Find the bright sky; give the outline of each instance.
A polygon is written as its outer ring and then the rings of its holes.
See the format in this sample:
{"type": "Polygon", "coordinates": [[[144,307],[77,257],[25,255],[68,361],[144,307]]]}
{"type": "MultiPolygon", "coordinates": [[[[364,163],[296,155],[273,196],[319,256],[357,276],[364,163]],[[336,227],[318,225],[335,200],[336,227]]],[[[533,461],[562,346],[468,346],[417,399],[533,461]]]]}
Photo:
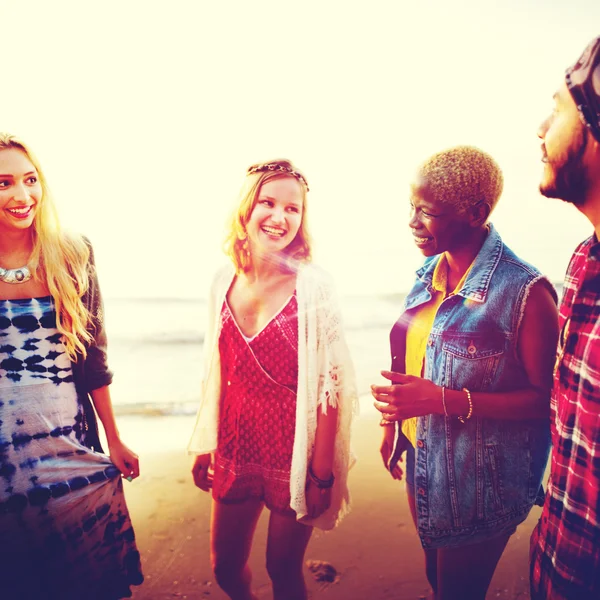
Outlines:
{"type": "Polygon", "coordinates": [[[421,258],[408,231],[408,188],[414,168],[432,153],[460,143],[476,144],[496,157],[505,174],[505,191],[493,220],[506,241],[517,253],[560,281],[574,246],[591,232],[591,225],[572,207],[540,197],[537,190],[541,167],[537,126],[551,109],[551,99],[566,67],[577,58],[589,40],[600,33],[600,1],[572,0],[568,5],[540,0],[481,1],[321,0],[283,1],[107,0],[103,2],[0,0],[3,48],[0,129],[20,135],[36,150],[55,194],[64,222],[92,238],[106,296],[203,296],[220,260],[224,222],[250,163],[277,157],[289,157],[305,172],[310,183],[309,210],[317,261],[331,271],[343,293],[406,292],[421,258]]]}

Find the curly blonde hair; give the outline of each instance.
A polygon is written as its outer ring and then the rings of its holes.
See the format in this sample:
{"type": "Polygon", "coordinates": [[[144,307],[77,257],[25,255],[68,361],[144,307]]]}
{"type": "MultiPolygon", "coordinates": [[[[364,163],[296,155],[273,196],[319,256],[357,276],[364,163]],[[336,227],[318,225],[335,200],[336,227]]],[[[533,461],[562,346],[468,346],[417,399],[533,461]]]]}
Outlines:
{"type": "Polygon", "coordinates": [[[62,334],[65,347],[70,358],[75,362],[78,354],[86,357],[86,346],[92,339],[87,327],[91,322],[89,313],[81,300],[83,295],[89,287],[87,268],[90,251],[88,246],[80,236],[71,236],[62,231],[53,199],[39,162],[35,155],[25,143],[13,135],[0,132],[0,150],[15,149],[23,153],[36,169],[42,192],[31,229],[33,250],[28,264],[35,280],[45,283],[54,300],[57,317],[57,329],[62,334]]]}
{"type": "Polygon", "coordinates": [[[257,201],[262,186],[269,181],[285,177],[291,177],[300,182],[302,190],[302,218],[299,230],[295,238],[285,250],[288,257],[294,261],[302,263],[310,262],[312,257],[311,242],[307,224],[307,205],[306,200],[308,188],[305,177],[288,159],[278,159],[252,165],[247,169],[247,175],[239,196],[240,200],[229,221],[228,230],[224,246],[224,250],[234,264],[237,273],[247,272],[252,266],[251,257],[247,247],[247,236],[246,227],[257,201]]]}
{"type": "Polygon", "coordinates": [[[478,148],[471,146],[458,146],[434,154],[421,165],[418,170],[418,177],[435,200],[454,206],[461,214],[469,208],[483,202],[489,205],[491,214],[501,195],[503,188],[503,174],[495,160],[488,154],[478,148]]]}

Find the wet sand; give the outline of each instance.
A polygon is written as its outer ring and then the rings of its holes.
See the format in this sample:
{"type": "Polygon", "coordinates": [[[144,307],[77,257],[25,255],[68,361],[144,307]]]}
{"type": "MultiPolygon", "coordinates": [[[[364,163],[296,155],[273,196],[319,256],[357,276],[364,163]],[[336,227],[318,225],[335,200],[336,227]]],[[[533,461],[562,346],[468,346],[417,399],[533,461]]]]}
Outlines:
{"type": "MultiPolygon", "coordinates": [[[[140,456],[142,476],[132,483],[125,482],[127,500],[135,529],[146,578],[143,585],[134,591],[133,600],[158,600],[176,598],[226,600],[227,596],[218,588],[212,576],[209,559],[209,531],[210,497],[193,486],[190,474],[191,460],[184,451],[195,418],[187,416],[121,416],[119,424],[123,438],[140,456]]],[[[321,585],[306,568],[306,576],[310,598],[329,600],[394,600],[417,599],[429,592],[424,572],[421,546],[410,517],[404,483],[394,482],[383,468],[378,451],[380,435],[377,414],[366,397],[362,402],[362,414],[355,422],[353,444],[358,461],[351,472],[352,511],[337,529],[326,533],[315,530],[306,554],[306,560],[324,561],[333,565],[338,573],[337,582],[321,585]]],[[[540,515],[540,508],[534,507],[529,517],[512,537],[499,564],[486,599],[528,599],[528,546],[530,533],[540,515]]],[[[260,519],[250,559],[256,593],[260,600],[272,598],[265,566],[267,510],[260,519]]]]}

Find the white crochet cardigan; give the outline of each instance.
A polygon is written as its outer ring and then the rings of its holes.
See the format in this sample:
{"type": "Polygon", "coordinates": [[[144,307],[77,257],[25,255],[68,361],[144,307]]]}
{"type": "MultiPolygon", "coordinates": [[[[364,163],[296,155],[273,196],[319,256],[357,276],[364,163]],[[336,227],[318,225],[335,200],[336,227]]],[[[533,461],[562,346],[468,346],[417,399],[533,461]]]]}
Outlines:
{"type": "MultiPolygon", "coordinates": [[[[358,405],[353,366],[343,333],[340,313],[331,280],[324,271],[313,265],[303,265],[298,272],[296,287],[298,310],[298,383],[295,434],[290,479],[291,507],[303,522],[325,530],[333,528],[349,510],[350,498],[347,483],[348,472],[354,461],[350,446],[350,434],[352,418],[358,411],[358,405]],[[333,464],[334,481],[331,506],[322,516],[312,520],[305,518],[307,513],[305,495],[307,468],[313,452],[317,425],[317,408],[326,413],[328,406],[338,407],[338,421],[333,464]]],[[[200,404],[195,427],[188,448],[189,454],[203,454],[216,451],[217,446],[221,381],[220,358],[218,348],[221,322],[220,314],[225,298],[235,275],[234,266],[228,265],[217,272],[212,285],[208,307],[208,324],[204,344],[204,365],[200,404]]]]}

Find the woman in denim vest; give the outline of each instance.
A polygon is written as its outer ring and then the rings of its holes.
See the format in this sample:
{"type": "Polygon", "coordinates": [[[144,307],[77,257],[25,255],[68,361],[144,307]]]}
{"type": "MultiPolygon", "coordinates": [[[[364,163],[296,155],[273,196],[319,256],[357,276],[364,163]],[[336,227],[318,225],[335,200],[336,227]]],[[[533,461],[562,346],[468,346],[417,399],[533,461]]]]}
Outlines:
{"type": "Polygon", "coordinates": [[[553,363],[558,333],[556,295],[549,281],[507,247],[488,220],[500,196],[504,182],[499,167],[490,156],[474,147],[457,147],[434,155],[420,167],[411,194],[411,217],[409,223],[415,242],[426,258],[390,336],[392,359],[391,371],[382,372],[392,385],[372,387],[375,405],[382,412],[383,440],[381,452],[386,467],[397,480],[404,475],[397,462],[407,448],[406,470],[408,502],[425,552],[426,573],[436,599],[484,599],[496,565],[512,533],[528,514],[538,496],[549,450],[549,403],[553,363]]]}

